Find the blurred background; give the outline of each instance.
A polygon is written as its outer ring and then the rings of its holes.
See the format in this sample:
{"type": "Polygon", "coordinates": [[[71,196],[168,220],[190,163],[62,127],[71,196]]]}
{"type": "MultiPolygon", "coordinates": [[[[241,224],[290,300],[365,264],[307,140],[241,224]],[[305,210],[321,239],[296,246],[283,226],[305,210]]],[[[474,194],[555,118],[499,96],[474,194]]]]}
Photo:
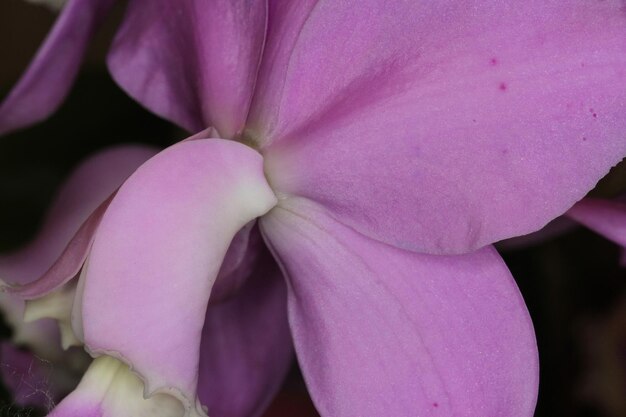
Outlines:
{"type": "MultiPolygon", "coordinates": [[[[619,266],[620,250],[615,245],[581,228],[573,229],[530,246],[515,249],[502,245],[502,254],[521,288],[535,325],[541,360],[541,381],[537,417],[571,416],[576,417],[626,417],[626,269],[619,266]]],[[[184,132],[145,111],[118,89],[107,74],[104,61],[107,48],[124,6],[120,4],[94,41],[74,89],[60,110],[46,122],[0,139],[0,252],[12,250],[29,241],[37,230],[45,210],[61,182],[83,157],[115,143],[142,142],[164,147],[186,137],[184,132]]],[[[0,5],[0,98],[5,96],[25,68],[57,16],[49,9],[20,0],[1,0],[0,5]]],[[[281,392],[263,417],[316,417],[296,362],[281,392]]],[[[596,196],[613,197],[626,191],[626,169],[620,165],[593,192],[596,196]]],[[[6,389],[0,387],[0,417],[43,416],[40,410],[22,409],[12,404],[6,389]]],[[[9,338],[10,328],[0,324],[0,338],[9,338]]]]}

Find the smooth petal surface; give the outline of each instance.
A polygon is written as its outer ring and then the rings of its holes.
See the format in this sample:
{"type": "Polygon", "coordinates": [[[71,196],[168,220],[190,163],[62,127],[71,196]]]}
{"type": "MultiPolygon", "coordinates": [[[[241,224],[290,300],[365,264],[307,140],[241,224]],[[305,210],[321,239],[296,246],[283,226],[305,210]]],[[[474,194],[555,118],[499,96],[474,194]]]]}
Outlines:
{"type": "Polygon", "coordinates": [[[272,119],[251,121],[267,162],[268,176],[277,192],[308,197],[324,205],[335,218],[369,236],[398,247],[429,253],[462,253],[508,237],[537,230],[579,200],[626,152],[626,17],[623,1],[551,0],[526,2],[522,5],[493,0],[427,2],[396,0],[318,1],[300,31],[288,61],[271,80],[258,79],[259,91],[266,91],[262,84],[283,77],[283,88],[268,90],[268,96],[255,96],[252,114],[257,114],[256,107],[272,107],[272,119]]]}
{"type": "Polygon", "coordinates": [[[231,240],[242,227],[274,206],[276,198],[265,180],[261,155],[248,147],[233,141],[218,139],[185,141],[167,149],[145,163],[120,188],[100,224],[78,291],[82,296],[82,332],[86,347],[94,355],[111,355],[129,364],[145,380],[147,396],[157,393],[168,393],[182,401],[188,413],[203,415],[203,411],[195,401],[201,333],[211,288],[231,240]]]}
{"type": "Polygon", "coordinates": [[[268,130],[268,121],[272,120],[278,108],[285,82],[285,75],[297,41],[305,23],[319,0],[302,0],[296,1],[268,0],[268,16],[266,42],[260,67],[255,92],[256,99],[251,109],[247,125],[249,129],[247,133],[254,141],[263,141],[257,134],[268,130]]]}
{"type": "Polygon", "coordinates": [[[11,254],[0,257],[0,277],[6,282],[17,286],[6,288],[7,291],[18,294],[24,298],[35,298],[47,293],[75,276],[82,265],[90,246],[93,235],[108,203],[107,199],[136,168],[156,153],[156,149],[149,146],[118,146],[99,153],[87,159],[72,173],[59,192],[46,217],[42,228],[33,242],[26,247],[11,254]]]}
{"type": "Polygon", "coordinates": [[[0,106],[0,135],[43,120],[55,111],[67,94],[77,73],[89,41],[107,14],[114,0],[70,0],[64,8],[53,28],[22,77],[0,106]]]}
{"type": "Polygon", "coordinates": [[[264,246],[255,220],[246,225],[236,234],[231,243],[225,256],[211,292],[210,302],[214,304],[222,301],[237,293],[239,289],[243,286],[252,273],[257,264],[259,255],[264,246]]]}
{"type": "Polygon", "coordinates": [[[285,284],[279,269],[265,249],[260,262],[256,262],[253,274],[237,294],[223,302],[209,307],[204,325],[200,361],[199,394],[202,404],[208,406],[208,416],[231,417],[253,417],[261,415],[278,391],[293,360],[293,346],[287,320],[287,297],[285,284]]]}
{"type": "Polygon", "coordinates": [[[262,0],[184,0],[176,1],[162,0],[147,2],[139,0],[132,0],[129,5],[125,19],[115,40],[109,58],[109,66],[115,80],[133,97],[152,111],[194,132],[213,126],[219,131],[221,137],[232,137],[242,130],[247,116],[263,48],[266,22],[266,2],[262,0]]]}
{"type": "Polygon", "coordinates": [[[368,238],[333,220],[322,208],[306,201],[285,200],[261,220],[261,229],[280,262],[289,282],[289,318],[298,358],[311,394],[317,408],[323,417],[391,416],[520,417],[533,415],[538,381],[537,353],[532,325],[523,301],[509,272],[496,251],[489,247],[472,254],[453,256],[422,255],[397,249],[368,238]]]}
{"type": "Polygon", "coordinates": [[[573,219],[599,234],[621,246],[626,248],[626,201],[615,200],[615,201],[587,198],[582,200],[574,206],[567,212],[567,216],[573,219]]]}

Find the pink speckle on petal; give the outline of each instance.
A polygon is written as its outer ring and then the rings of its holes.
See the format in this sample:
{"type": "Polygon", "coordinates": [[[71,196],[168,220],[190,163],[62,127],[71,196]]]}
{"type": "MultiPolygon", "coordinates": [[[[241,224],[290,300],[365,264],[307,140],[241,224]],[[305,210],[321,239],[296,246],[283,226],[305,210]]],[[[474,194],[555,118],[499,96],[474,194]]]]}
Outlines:
{"type": "Polygon", "coordinates": [[[502,91],[506,91],[507,89],[507,84],[503,82],[499,84],[499,89],[502,91]]]}

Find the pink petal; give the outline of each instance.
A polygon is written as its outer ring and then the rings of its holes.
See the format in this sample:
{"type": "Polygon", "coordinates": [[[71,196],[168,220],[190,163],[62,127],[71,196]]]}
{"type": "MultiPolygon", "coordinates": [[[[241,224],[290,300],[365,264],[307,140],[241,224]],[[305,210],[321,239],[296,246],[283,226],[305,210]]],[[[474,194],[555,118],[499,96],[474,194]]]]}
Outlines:
{"type": "Polygon", "coordinates": [[[264,177],[261,155],[250,148],[233,141],[217,139],[201,139],[180,143],[162,152],[141,166],[120,188],[103,218],[95,238],[83,279],[82,314],[82,332],[86,346],[93,355],[111,355],[131,365],[145,382],[147,396],[158,392],[171,394],[180,400],[188,410],[204,414],[195,401],[201,333],[211,288],[230,242],[243,226],[272,207],[276,200],[264,177]]]}
{"type": "Polygon", "coordinates": [[[212,289],[210,301],[212,304],[220,302],[234,295],[245,283],[257,265],[258,257],[263,246],[262,239],[255,220],[244,226],[235,236],[232,241],[225,256],[212,289]]]}
{"type": "Polygon", "coordinates": [[[11,284],[20,284],[5,290],[18,294],[23,298],[31,298],[38,297],[56,288],[75,276],[82,265],[90,246],[92,238],[101,217],[108,204],[107,199],[134,170],[156,152],[153,148],[144,146],[121,146],[104,151],[86,160],[74,171],[63,186],[48,213],[41,231],[30,245],[14,253],[0,257],[0,277],[11,284]]]}
{"type": "MultiPolygon", "coordinates": [[[[263,144],[270,181],[282,194],[307,196],[326,206],[334,217],[372,238],[403,248],[431,253],[459,253],[506,238],[535,231],[579,200],[626,152],[626,87],[626,23],[622,1],[536,0],[522,3],[494,0],[421,2],[398,0],[369,0],[357,2],[319,1],[305,22],[294,45],[287,65],[277,68],[285,86],[255,98],[254,107],[272,107],[272,119],[255,121],[257,141],[263,144]]],[[[259,79],[259,92],[263,89],[264,79],[259,79]]]]}
{"type": "Polygon", "coordinates": [[[570,209],[567,213],[568,217],[572,218],[597,233],[625,248],[626,248],[626,202],[618,200],[614,201],[587,198],[582,200],[570,209]]]}
{"type": "Polygon", "coordinates": [[[291,337],[287,321],[286,290],[282,276],[276,264],[265,251],[260,265],[257,261],[254,274],[238,294],[226,301],[209,307],[204,325],[201,349],[199,384],[199,395],[202,403],[206,405],[210,416],[229,417],[250,417],[259,416],[269,404],[278,391],[293,359],[291,337]]]}
{"type": "Polygon", "coordinates": [[[56,110],[68,92],[78,71],[83,56],[90,40],[106,16],[114,0],[69,0],[50,33],[20,80],[0,106],[0,135],[43,120],[56,110]]]}
{"type": "Polygon", "coordinates": [[[311,395],[321,415],[330,417],[355,416],[466,416],[515,417],[532,416],[537,392],[538,374],[537,352],[531,321],[515,283],[496,251],[489,247],[471,254],[454,256],[432,256],[403,251],[370,239],[333,220],[324,209],[303,199],[286,199],[261,221],[261,228],[288,276],[289,290],[289,318],[298,357],[311,395]]]}
{"type": "Polygon", "coordinates": [[[232,137],[243,129],[251,99],[263,46],[266,21],[266,3],[260,0],[179,0],[174,2],[165,0],[147,2],[135,0],[130,2],[125,19],[113,45],[109,60],[109,66],[115,80],[133,97],[154,112],[194,132],[213,125],[223,137],[232,137]]]}
{"type": "MultiPolygon", "coordinates": [[[[255,96],[247,124],[250,130],[248,133],[261,132],[268,129],[267,123],[272,119],[278,107],[285,81],[285,75],[295,46],[303,27],[316,4],[321,2],[317,0],[304,0],[292,1],[268,0],[268,16],[266,42],[255,88],[255,96]]],[[[253,139],[264,141],[259,136],[253,139]]]]}
{"type": "Polygon", "coordinates": [[[87,257],[92,244],[95,233],[104,214],[111,200],[111,197],[102,203],[85,221],[71,239],[56,261],[51,265],[49,269],[35,280],[27,283],[7,286],[1,288],[10,296],[16,296],[24,300],[32,300],[46,295],[59,288],[77,276],[83,265],[87,257]]]}

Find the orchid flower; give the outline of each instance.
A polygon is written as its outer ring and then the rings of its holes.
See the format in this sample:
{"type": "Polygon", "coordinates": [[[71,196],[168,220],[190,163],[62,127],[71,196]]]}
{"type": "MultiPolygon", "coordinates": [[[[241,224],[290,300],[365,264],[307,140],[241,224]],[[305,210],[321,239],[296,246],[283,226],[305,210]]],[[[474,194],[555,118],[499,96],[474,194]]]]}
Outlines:
{"type": "Polygon", "coordinates": [[[223,416],[256,416],[280,382],[291,345],[280,329],[288,317],[290,335],[310,393],[322,416],[531,416],[537,390],[537,354],[531,322],[516,285],[491,242],[534,231],[572,206],[626,153],[626,18],[621,1],[532,1],[521,4],[498,1],[285,1],[201,0],[140,2],[131,0],[108,59],[115,81],[149,109],[198,134],[161,152],[141,165],[84,223],[43,277],[6,290],[27,300],[49,295],[78,279],[71,315],[73,333],[95,359],[77,388],[52,411],[51,417],[223,416]],[[258,231],[281,269],[250,267],[258,231]]]}

